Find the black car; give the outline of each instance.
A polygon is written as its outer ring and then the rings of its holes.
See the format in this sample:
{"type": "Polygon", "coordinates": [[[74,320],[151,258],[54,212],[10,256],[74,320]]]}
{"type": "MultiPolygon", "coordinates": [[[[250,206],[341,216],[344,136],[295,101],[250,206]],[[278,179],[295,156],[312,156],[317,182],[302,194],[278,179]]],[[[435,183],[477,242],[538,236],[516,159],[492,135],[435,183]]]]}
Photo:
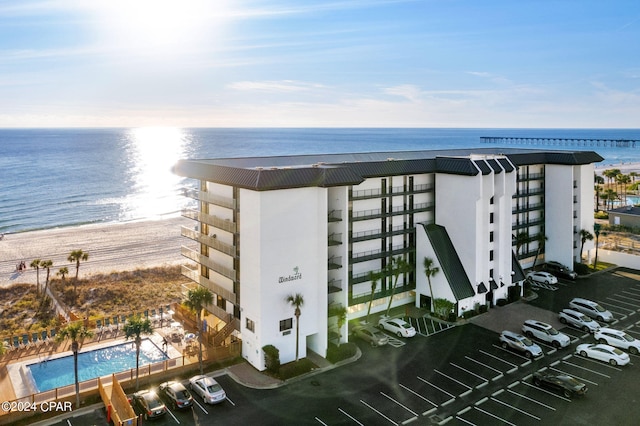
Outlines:
{"type": "Polygon", "coordinates": [[[587,386],[583,383],[573,377],[566,374],[556,374],[546,371],[538,371],[533,374],[533,382],[536,386],[550,388],[561,392],[565,397],[570,398],[574,396],[584,396],[587,391],[587,386]]]}
{"type": "Polygon", "coordinates": [[[133,394],[131,397],[131,403],[137,414],[143,414],[145,419],[149,419],[165,415],[167,411],[165,406],[154,391],[147,390],[143,390],[133,394]]]}
{"type": "Polygon", "coordinates": [[[193,404],[193,398],[189,391],[185,387],[182,383],[174,381],[169,381],[159,385],[159,389],[169,400],[173,408],[184,409],[191,407],[193,404]]]}
{"type": "Polygon", "coordinates": [[[553,261],[549,261],[542,266],[544,270],[559,278],[563,278],[571,280],[575,280],[577,277],[577,273],[570,268],[558,262],[553,261]]]}

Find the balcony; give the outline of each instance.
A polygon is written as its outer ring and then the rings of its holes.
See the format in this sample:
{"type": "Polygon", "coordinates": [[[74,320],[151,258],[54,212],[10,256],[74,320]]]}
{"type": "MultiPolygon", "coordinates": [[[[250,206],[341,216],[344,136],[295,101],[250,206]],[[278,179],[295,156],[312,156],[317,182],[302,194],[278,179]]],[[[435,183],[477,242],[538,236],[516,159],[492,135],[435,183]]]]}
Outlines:
{"type": "Polygon", "coordinates": [[[205,214],[197,210],[191,209],[184,209],[182,212],[182,216],[199,222],[205,223],[216,228],[223,230],[228,232],[235,233],[237,228],[235,223],[228,219],[223,219],[214,215],[205,214]]]}
{"type": "Polygon", "coordinates": [[[379,249],[361,252],[353,252],[351,262],[353,264],[367,261],[377,259],[385,258],[390,257],[408,252],[414,250],[403,245],[396,245],[398,246],[393,246],[391,251],[385,250],[384,251],[379,249]]]}
{"type": "Polygon", "coordinates": [[[237,256],[236,249],[233,245],[226,244],[217,239],[215,234],[211,236],[206,235],[187,227],[182,226],[181,231],[181,235],[203,244],[204,244],[213,249],[233,257],[235,258],[237,256]]]}
{"type": "Polygon", "coordinates": [[[334,279],[332,279],[328,281],[328,294],[335,293],[342,291],[342,280],[334,279]]]}
{"type": "Polygon", "coordinates": [[[340,256],[331,256],[328,260],[328,269],[331,270],[342,268],[342,257],[340,256]]]}
{"type": "Polygon", "coordinates": [[[222,286],[205,277],[200,275],[197,269],[193,269],[187,266],[183,265],[181,269],[181,273],[195,283],[207,288],[214,293],[220,296],[234,304],[236,304],[236,294],[228,290],[222,286]]]}
{"type": "Polygon", "coordinates": [[[183,246],[181,248],[181,253],[183,256],[192,260],[199,264],[204,266],[234,281],[236,280],[236,272],[234,269],[228,268],[215,262],[209,258],[200,254],[196,251],[187,247],[183,246]]]}
{"type": "Polygon", "coordinates": [[[435,185],[431,184],[420,184],[414,186],[412,190],[407,189],[403,186],[396,186],[391,188],[390,192],[383,193],[380,188],[375,189],[353,190],[351,194],[351,200],[357,200],[370,199],[375,198],[414,194],[419,193],[423,193],[433,191],[435,185]]]}
{"type": "Polygon", "coordinates": [[[231,209],[236,209],[236,204],[235,200],[231,198],[213,194],[206,192],[193,189],[189,189],[185,188],[183,191],[183,195],[187,197],[192,198],[204,202],[212,204],[231,209]]]}
{"type": "Polygon", "coordinates": [[[341,245],[342,243],[342,233],[331,233],[328,237],[328,245],[330,246],[334,246],[341,245]]]}
{"type": "Polygon", "coordinates": [[[338,222],[342,221],[342,210],[333,210],[328,213],[328,222],[338,222]]]}
{"type": "Polygon", "coordinates": [[[532,203],[530,204],[522,205],[513,207],[512,209],[512,213],[521,213],[529,211],[538,210],[542,210],[544,207],[544,203],[532,203]]]}

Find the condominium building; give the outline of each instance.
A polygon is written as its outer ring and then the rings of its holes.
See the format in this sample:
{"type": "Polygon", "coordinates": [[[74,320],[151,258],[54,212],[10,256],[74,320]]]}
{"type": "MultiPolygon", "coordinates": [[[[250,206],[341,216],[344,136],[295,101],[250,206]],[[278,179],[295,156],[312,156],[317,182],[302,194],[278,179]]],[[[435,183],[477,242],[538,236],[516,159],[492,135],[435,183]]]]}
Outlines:
{"type": "Polygon", "coordinates": [[[244,357],[259,370],[265,369],[263,346],[272,345],[279,349],[282,363],[295,360],[297,336],[300,358],[310,350],[325,356],[329,341],[347,341],[347,324],[337,320],[345,311],[349,320],[407,304],[430,309],[437,298],[451,301],[455,317],[483,305],[491,307],[501,299],[510,299],[522,293],[523,269],[547,259],[569,264],[579,259],[579,230],[593,228],[593,186],[594,164],[603,158],[591,151],[555,151],[499,148],[474,149],[182,160],[175,165],[174,173],[197,180],[197,189],[189,192],[199,206],[183,213],[196,221],[195,227],[183,228],[182,234],[198,243],[198,250],[183,247],[183,254],[194,263],[182,271],[194,282],[211,289],[216,301],[207,309],[241,333],[244,357]],[[288,296],[300,294],[303,300],[298,325],[288,296]],[[424,270],[425,258],[439,271],[427,277],[424,270]]]}

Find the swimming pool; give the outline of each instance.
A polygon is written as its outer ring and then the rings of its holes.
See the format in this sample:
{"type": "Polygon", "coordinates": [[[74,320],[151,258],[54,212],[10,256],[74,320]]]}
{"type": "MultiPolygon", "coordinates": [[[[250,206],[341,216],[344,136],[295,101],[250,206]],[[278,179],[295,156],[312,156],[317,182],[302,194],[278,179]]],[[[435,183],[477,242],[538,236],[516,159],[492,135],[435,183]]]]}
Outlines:
{"type": "MultiPolygon", "coordinates": [[[[135,368],[136,364],[136,355],[135,344],[133,341],[90,351],[78,353],[78,381],[83,381],[135,368]]],[[[41,392],[75,383],[73,355],[35,363],[26,366],[30,371],[38,391],[41,392]]],[[[141,366],[169,359],[167,355],[163,352],[149,339],[143,339],[141,344],[139,365],[141,366]]]]}

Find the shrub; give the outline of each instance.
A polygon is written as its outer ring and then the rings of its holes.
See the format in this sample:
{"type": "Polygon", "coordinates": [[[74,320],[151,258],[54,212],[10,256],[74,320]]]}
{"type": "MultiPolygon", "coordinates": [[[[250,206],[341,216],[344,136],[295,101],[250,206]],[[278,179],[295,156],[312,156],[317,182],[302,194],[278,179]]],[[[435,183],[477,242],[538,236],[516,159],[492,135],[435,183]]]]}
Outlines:
{"type": "Polygon", "coordinates": [[[604,211],[599,211],[595,213],[594,216],[595,219],[608,219],[608,213],[604,211]]]}
{"type": "Polygon", "coordinates": [[[574,266],[574,271],[579,275],[587,275],[591,273],[591,270],[589,266],[585,264],[579,263],[575,263],[574,266]]]}
{"type": "Polygon", "coordinates": [[[267,370],[275,374],[278,374],[280,367],[279,350],[275,346],[271,345],[267,345],[262,348],[264,352],[265,364],[267,370]]]}
{"type": "Polygon", "coordinates": [[[305,374],[313,370],[316,366],[308,358],[304,358],[297,361],[291,362],[284,365],[280,366],[280,370],[278,375],[280,379],[285,380],[305,374]]]}
{"type": "Polygon", "coordinates": [[[437,298],[433,300],[434,311],[440,318],[445,319],[447,318],[449,313],[452,312],[456,304],[444,298],[437,298]]]}
{"type": "Polygon", "coordinates": [[[507,303],[507,299],[501,298],[496,301],[497,306],[505,306],[507,303]]]}
{"type": "Polygon", "coordinates": [[[344,343],[339,346],[330,343],[327,352],[327,360],[332,363],[336,363],[343,360],[353,357],[357,351],[357,346],[352,342],[347,342],[349,343],[344,343]]]}

